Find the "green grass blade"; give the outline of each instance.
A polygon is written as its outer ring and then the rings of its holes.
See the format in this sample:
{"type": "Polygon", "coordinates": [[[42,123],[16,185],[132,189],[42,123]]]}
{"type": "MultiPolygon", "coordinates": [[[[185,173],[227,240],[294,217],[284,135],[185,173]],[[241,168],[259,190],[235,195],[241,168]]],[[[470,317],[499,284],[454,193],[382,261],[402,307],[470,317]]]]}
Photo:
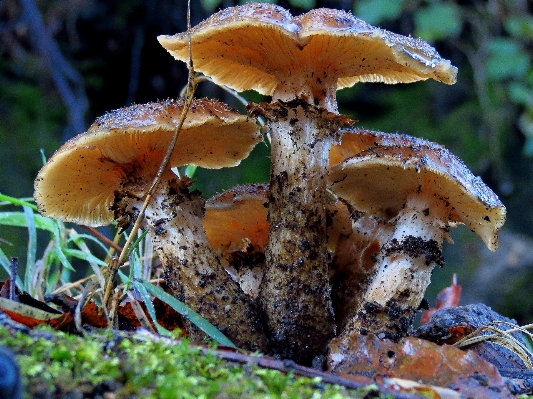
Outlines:
{"type": "MultiPolygon", "coordinates": [[[[99,240],[94,237],[90,235],[79,234],[73,229],[69,229],[69,242],[71,241],[83,252],[87,254],[92,254],[86,243],[83,238],[90,239],[101,245],[103,249],[107,252],[107,247],[102,244],[99,240]]],[[[99,262],[93,262],[92,258],[87,260],[91,267],[93,272],[96,276],[98,280],[101,287],[103,287],[105,279],[98,265],[99,262]]],[[[100,261],[100,258],[95,258],[99,261],[100,261]]]]}
{"type": "Polygon", "coordinates": [[[46,164],[47,160],[46,155],[45,157],[44,149],[42,148],[40,149],[41,159],[43,166],[46,164]]]}
{"type": "Polygon", "coordinates": [[[140,235],[133,243],[129,252],[128,256],[136,249],[141,241],[148,233],[148,229],[146,230],[144,230],[140,235]]]}
{"type": "Polygon", "coordinates": [[[0,265],[6,272],[8,276],[10,273],[10,261],[0,247],[0,265]]]}
{"type": "Polygon", "coordinates": [[[37,206],[34,204],[29,202],[24,199],[20,199],[13,197],[0,193],[0,202],[5,202],[5,204],[8,204],[22,206],[26,206],[30,208],[35,211],[37,211],[37,206]]]}
{"type": "Polygon", "coordinates": [[[138,280],[133,280],[134,287],[142,297],[147,309],[151,319],[156,327],[159,334],[167,336],[171,335],[169,330],[160,325],[157,321],[155,309],[152,302],[151,298],[148,292],[142,283],[138,280]]]}
{"type": "Polygon", "coordinates": [[[190,320],[195,325],[203,331],[210,337],[222,345],[234,348],[237,348],[230,340],[213,325],[200,315],[188,307],[182,302],[167,293],[162,289],[146,281],[138,281],[138,283],[145,287],[148,292],[166,303],[182,315],[190,320]]]}
{"type": "Polygon", "coordinates": [[[129,276],[128,276],[123,272],[119,269],[118,271],[117,269],[117,275],[120,279],[121,283],[127,285],[130,283],[129,276]]]}
{"type": "MultiPolygon", "coordinates": [[[[0,225],[12,226],[17,227],[27,227],[27,223],[26,216],[24,212],[0,212],[0,225]]],[[[54,220],[37,214],[33,214],[33,220],[36,228],[47,231],[54,232],[54,220]]]]}
{"type": "MultiPolygon", "coordinates": [[[[86,261],[90,263],[91,262],[101,266],[107,266],[107,264],[103,261],[90,253],[85,252],[81,250],[69,248],[65,248],[62,252],[66,255],[64,256],[72,257],[86,261]]],[[[73,270],[75,269],[71,269],[69,270],[73,270]]]]}
{"type": "Polygon", "coordinates": [[[78,246],[85,246],[84,240],[89,240],[95,243],[102,248],[103,251],[106,252],[108,251],[108,247],[101,241],[97,238],[89,234],[80,234],[76,232],[74,233],[70,232],[69,234],[69,238],[67,239],[65,243],[68,244],[72,242],[73,243],[78,246]]]}
{"type": "Polygon", "coordinates": [[[188,178],[192,178],[194,175],[197,169],[197,165],[190,164],[186,166],[185,173],[185,174],[188,178]]]}
{"type": "Polygon", "coordinates": [[[64,235],[62,232],[64,229],[62,222],[56,220],[54,224],[54,232],[53,230],[55,249],[55,255],[57,258],[65,268],[71,271],[75,270],[65,255],[63,247],[64,235]]]}
{"type": "Polygon", "coordinates": [[[24,279],[24,289],[33,296],[35,293],[32,284],[33,276],[35,268],[36,257],[37,249],[37,231],[34,217],[36,216],[33,211],[30,207],[25,206],[23,207],[28,231],[28,243],[27,252],[26,269],[24,279]]]}
{"type": "Polygon", "coordinates": [[[136,250],[131,253],[130,258],[130,274],[129,276],[130,280],[139,279],[141,276],[141,263],[139,255],[139,250],[136,250]]]}

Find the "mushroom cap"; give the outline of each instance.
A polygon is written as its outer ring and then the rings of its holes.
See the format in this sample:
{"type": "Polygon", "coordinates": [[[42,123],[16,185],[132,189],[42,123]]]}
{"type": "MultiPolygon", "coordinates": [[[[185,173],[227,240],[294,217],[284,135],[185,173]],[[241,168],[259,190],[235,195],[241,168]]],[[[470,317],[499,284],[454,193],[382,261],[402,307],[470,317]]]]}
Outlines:
{"type": "Polygon", "coordinates": [[[350,87],[359,82],[408,83],[431,78],[447,84],[455,84],[457,69],[447,60],[441,58],[434,48],[422,40],[393,33],[373,26],[345,11],[320,8],[294,18],[287,10],[275,5],[260,3],[250,3],[225,9],[213,15],[188,31],[171,36],[162,35],[158,37],[159,42],[178,60],[187,61],[189,57],[188,42],[190,36],[192,47],[192,54],[195,70],[209,76],[216,82],[230,87],[238,91],[253,89],[265,95],[272,95],[280,80],[302,72],[314,71],[317,78],[323,78],[322,73],[337,76],[337,89],[350,87]]]}
{"type": "MultiPolygon", "coordinates": [[[[95,226],[106,225],[114,221],[113,213],[109,208],[113,203],[115,192],[121,190],[125,179],[134,174],[139,177],[141,190],[151,183],[156,174],[177,126],[184,104],[183,99],[155,103],[141,104],[112,111],[97,119],[88,130],[65,143],[48,161],[38,174],[34,184],[35,191],[34,195],[40,212],[44,215],[66,221],[95,226]]],[[[237,113],[225,105],[214,100],[200,99],[192,102],[169,162],[168,168],[192,163],[207,168],[220,168],[238,165],[261,139],[259,128],[254,119],[237,113]]]]}
{"type": "MultiPolygon", "coordinates": [[[[225,255],[234,251],[246,250],[248,245],[252,246],[254,252],[263,252],[269,237],[269,224],[267,219],[269,194],[269,186],[266,182],[248,185],[238,186],[221,193],[207,200],[205,206],[205,215],[202,222],[209,241],[214,249],[225,255]]],[[[343,235],[349,236],[352,231],[351,215],[346,205],[329,194],[327,205],[328,217],[328,249],[334,253],[339,237],[343,235]]]]}
{"type": "MultiPolygon", "coordinates": [[[[329,152],[329,165],[330,169],[334,165],[375,146],[411,146],[415,144],[416,140],[414,137],[403,134],[384,133],[382,132],[369,130],[364,128],[350,128],[342,131],[342,138],[340,143],[332,145],[329,152]]],[[[428,143],[427,141],[421,140],[419,144],[428,143]]]]}
{"type": "Polygon", "coordinates": [[[375,143],[355,155],[331,167],[329,177],[334,193],[348,201],[360,211],[368,213],[385,221],[397,215],[406,203],[409,195],[418,192],[431,196],[444,204],[449,219],[442,221],[450,226],[463,223],[477,233],[490,250],[497,249],[497,234],[505,221],[506,209],[497,196],[479,177],[475,176],[460,159],[441,146],[426,140],[402,135],[389,135],[382,133],[374,132],[367,135],[368,140],[375,133],[375,143]]]}
{"type": "Polygon", "coordinates": [[[267,207],[269,190],[267,184],[256,184],[252,185],[238,186],[217,195],[206,201],[203,223],[209,241],[215,250],[225,253],[234,251],[245,250],[248,245],[252,245],[254,251],[262,252],[267,243],[269,226],[267,219],[267,207]]]}

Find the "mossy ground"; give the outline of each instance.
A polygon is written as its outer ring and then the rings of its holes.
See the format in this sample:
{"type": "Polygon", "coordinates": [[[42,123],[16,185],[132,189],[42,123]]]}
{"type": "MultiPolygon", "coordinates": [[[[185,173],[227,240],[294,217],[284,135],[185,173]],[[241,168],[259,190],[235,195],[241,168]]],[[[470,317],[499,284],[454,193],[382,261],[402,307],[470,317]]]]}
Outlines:
{"type": "Polygon", "coordinates": [[[185,342],[172,346],[151,340],[142,340],[124,335],[115,335],[110,332],[94,332],[83,337],[44,329],[30,335],[18,333],[14,336],[0,326],[0,343],[10,347],[17,355],[25,390],[25,398],[218,398],[349,398],[381,397],[372,386],[363,390],[348,390],[343,387],[322,383],[319,378],[311,379],[251,365],[243,365],[229,362],[201,353],[200,349],[185,342]]]}

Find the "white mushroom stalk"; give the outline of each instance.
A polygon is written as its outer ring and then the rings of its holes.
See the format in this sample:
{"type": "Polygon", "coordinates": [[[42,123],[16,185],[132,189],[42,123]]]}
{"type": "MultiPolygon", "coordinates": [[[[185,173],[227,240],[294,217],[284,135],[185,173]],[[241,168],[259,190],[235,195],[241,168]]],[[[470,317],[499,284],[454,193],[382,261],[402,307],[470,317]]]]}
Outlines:
{"type": "Polygon", "coordinates": [[[442,255],[442,242],[448,235],[448,216],[444,208],[439,200],[435,201],[432,194],[414,192],[413,195],[407,197],[405,205],[396,218],[387,224],[395,226],[394,232],[374,257],[376,261],[371,282],[363,293],[357,309],[357,317],[347,321],[344,332],[351,331],[383,333],[387,338],[398,339],[407,335],[413,323],[413,319],[431,279],[432,270],[436,266],[444,267],[444,259],[442,255]]]}
{"type": "Polygon", "coordinates": [[[409,333],[415,313],[429,284],[432,270],[435,265],[443,266],[442,242],[449,237],[450,228],[463,223],[480,236],[490,250],[495,250],[497,246],[497,234],[505,220],[505,208],[497,196],[456,157],[444,148],[428,141],[396,135],[376,134],[376,144],[332,167],[329,175],[333,191],[359,210],[378,218],[395,228],[390,237],[372,257],[375,263],[375,273],[360,302],[347,323],[342,334],[371,332],[397,340],[409,333]]]}
{"type": "Polygon", "coordinates": [[[272,97],[272,103],[250,105],[250,112],[266,117],[272,140],[271,196],[269,206],[270,239],[266,249],[267,268],[260,295],[270,332],[272,353],[306,363],[325,350],[327,342],[335,333],[328,278],[326,219],[326,188],[325,177],[330,146],[337,141],[339,128],[353,123],[350,119],[337,113],[336,90],[360,82],[381,82],[388,83],[411,82],[430,78],[450,84],[455,82],[456,70],[447,60],[443,60],[426,42],[398,35],[373,27],[350,14],[339,10],[320,9],[295,17],[283,8],[269,4],[252,3],[247,5],[225,9],[184,33],[171,36],[159,36],[159,41],[176,59],[187,61],[187,45],[190,38],[195,69],[210,77],[216,82],[240,91],[252,89],[272,97]]]}
{"type": "MultiPolygon", "coordinates": [[[[147,191],[165,154],[184,104],[183,100],[138,105],[113,111],[96,120],[87,132],[75,137],[60,148],[40,171],[35,182],[35,199],[42,214],[63,220],[93,226],[106,225],[117,219],[120,225],[127,225],[137,217],[147,191]]],[[[149,202],[145,212],[144,227],[148,228],[156,251],[163,265],[167,283],[180,299],[224,332],[235,344],[250,349],[265,349],[265,338],[262,328],[261,312],[253,305],[221,266],[208,241],[202,223],[204,212],[204,201],[198,191],[189,192],[190,179],[180,179],[169,170],[165,171],[149,202]]],[[[223,104],[208,100],[193,100],[169,163],[169,168],[191,163],[209,168],[218,168],[237,165],[252,149],[261,138],[254,120],[233,111],[223,104]]],[[[204,337],[201,332],[190,326],[189,331],[193,339],[204,337]]]]}

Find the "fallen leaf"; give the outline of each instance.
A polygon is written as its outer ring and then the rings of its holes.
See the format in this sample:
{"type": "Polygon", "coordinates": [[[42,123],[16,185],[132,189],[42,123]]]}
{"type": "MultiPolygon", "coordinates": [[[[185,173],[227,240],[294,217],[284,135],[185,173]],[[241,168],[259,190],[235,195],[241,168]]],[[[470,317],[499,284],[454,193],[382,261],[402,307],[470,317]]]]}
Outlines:
{"type": "Polygon", "coordinates": [[[29,305],[3,298],[0,297],[0,309],[9,316],[12,320],[30,327],[34,327],[40,324],[49,324],[53,320],[58,322],[64,319],[64,314],[60,312],[48,312],[29,305]]]}
{"type": "Polygon", "coordinates": [[[460,305],[460,300],[462,288],[461,286],[457,284],[457,276],[454,272],[452,279],[452,283],[451,286],[443,288],[437,295],[435,308],[431,308],[423,312],[421,317],[420,324],[422,325],[428,323],[431,319],[432,316],[437,310],[449,307],[458,306],[460,305]]]}
{"type": "Polygon", "coordinates": [[[484,360],[472,351],[464,351],[449,345],[440,346],[432,342],[413,337],[409,337],[399,343],[388,340],[382,340],[371,334],[365,335],[354,335],[333,339],[329,346],[328,367],[334,374],[362,375],[376,379],[380,377],[412,380],[422,384],[438,386],[455,390],[465,397],[474,397],[480,399],[491,399],[512,397],[503,379],[494,365],[484,360]]]}

